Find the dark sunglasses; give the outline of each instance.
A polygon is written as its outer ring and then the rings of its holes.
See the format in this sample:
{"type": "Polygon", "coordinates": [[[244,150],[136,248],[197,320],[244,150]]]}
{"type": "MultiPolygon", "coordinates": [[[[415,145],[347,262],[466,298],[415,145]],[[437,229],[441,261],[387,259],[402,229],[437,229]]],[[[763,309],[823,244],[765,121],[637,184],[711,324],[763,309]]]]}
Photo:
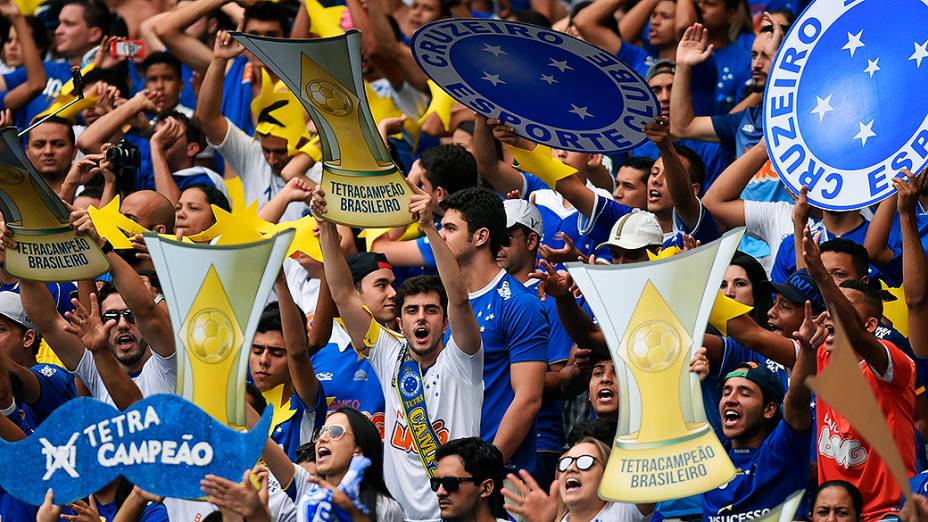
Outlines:
{"type": "Polygon", "coordinates": [[[102,313],[101,317],[104,323],[105,323],[111,320],[114,320],[118,322],[120,317],[124,318],[128,322],[134,324],[136,320],[132,311],[128,309],[123,310],[113,310],[102,313]]]}
{"type": "Polygon", "coordinates": [[[433,492],[437,492],[441,486],[444,488],[446,492],[451,493],[458,491],[462,482],[468,482],[477,483],[476,477],[447,477],[430,477],[430,487],[433,492]]]}
{"type": "Polygon", "coordinates": [[[558,471],[563,473],[569,468],[572,463],[576,462],[576,466],[578,470],[583,471],[589,470],[597,462],[596,458],[590,455],[580,455],[582,456],[572,457],[568,456],[560,459],[558,465],[558,471]]]}

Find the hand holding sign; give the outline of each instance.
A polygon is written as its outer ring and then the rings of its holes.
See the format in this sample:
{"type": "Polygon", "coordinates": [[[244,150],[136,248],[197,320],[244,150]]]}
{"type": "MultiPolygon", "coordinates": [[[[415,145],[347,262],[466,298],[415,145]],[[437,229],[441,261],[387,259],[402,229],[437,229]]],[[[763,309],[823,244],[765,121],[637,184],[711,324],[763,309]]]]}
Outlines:
{"type": "Polygon", "coordinates": [[[925,193],[926,187],[928,187],[928,167],[916,175],[912,174],[907,168],[901,171],[902,176],[893,178],[893,186],[896,190],[898,195],[897,204],[897,208],[900,214],[911,212],[916,206],[921,195],[925,193]]]}

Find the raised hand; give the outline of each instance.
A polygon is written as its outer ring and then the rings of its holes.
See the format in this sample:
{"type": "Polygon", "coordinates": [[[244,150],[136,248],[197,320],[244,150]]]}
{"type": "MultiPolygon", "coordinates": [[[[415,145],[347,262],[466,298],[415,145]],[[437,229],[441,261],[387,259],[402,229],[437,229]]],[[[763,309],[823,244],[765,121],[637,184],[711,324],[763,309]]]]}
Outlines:
{"type": "Polygon", "coordinates": [[[560,498],[558,479],[553,481],[547,493],[539,485],[529,472],[520,469],[518,477],[510,473],[506,478],[512,483],[514,490],[506,486],[500,491],[506,500],[505,509],[522,517],[528,522],[549,522],[556,519],[560,498]]]}
{"type": "Polygon", "coordinates": [[[701,24],[697,23],[687,28],[677,47],[676,58],[676,62],[677,66],[694,66],[705,62],[709,57],[713,50],[713,45],[708,45],[708,30],[701,24]]]}
{"type": "Polygon", "coordinates": [[[96,294],[90,293],[90,300],[91,309],[89,313],[78,299],[72,299],[74,310],[66,313],[66,319],[70,322],[64,329],[81,340],[82,344],[94,353],[108,349],[108,341],[110,332],[116,325],[118,321],[112,319],[103,324],[96,294]]]}
{"type": "Polygon", "coordinates": [[[794,225],[804,226],[807,224],[811,214],[811,205],[809,204],[807,195],[809,188],[805,185],[801,187],[799,195],[793,207],[791,215],[794,225]]]}
{"type": "Polygon", "coordinates": [[[654,121],[650,122],[644,126],[643,130],[649,140],[659,146],[671,144],[670,143],[669,117],[661,115],[657,117],[654,121]]]}
{"type": "Polygon", "coordinates": [[[236,57],[244,51],[244,49],[241,44],[234,40],[228,31],[220,31],[216,37],[213,52],[213,58],[215,59],[228,60],[236,57]]]}
{"type": "Polygon", "coordinates": [[[327,211],[325,193],[321,186],[317,186],[315,190],[313,191],[310,202],[310,209],[313,215],[319,220],[327,211]]]}
{"type": "Polygon", "coordinates": [[[928,166],[920,174],[914,175],[907,168],[901,171],[902,177],[894,177],[892,183],[898,194],[897,201],[897,208],[900,214],[907,212],[913,212],[919,200],[919,197],[923,194],[928,183],[928,166]]]}
{"type": "Polygon", "coordinates": [[[511,146],[527,150],[533,150],[535,146],[534,143],[518,136],[512,128],[505,125],[498,119],[487,119],[487,124],[492,131],[495,138],[501,142],[511,146]]]}
{"type": "Polygon", "coordinates": [[[12,0],[0,0],[0,15],[9,20],[22,16],[22,14],[19,9],[16,3],[12,0]]]}
{"type": "Polygon", "coordinates": [[[296,177],[289,180],[281,192],[287,200],[291,202],[300,201],[309,201],[313,194],[313,185],[305,179],[300,177],[296,177]]]}
{"type": "Polygon", "coordinates": [[[544,270],[536,270],[531,273],[530,277],[542,280],[538,286],[539,298],[544,300],[547,295],[557,298],[566,296],[570,294],[573,282],[569,275],[555,271],[554,266],[549,262],[545,260],[541,260],[539,264],[544,270]]]}
{"type": "Polygon", "coordinates": [[[79,500],[67,506],[77,514],[74,515],[61,515],[61,519],[74,522],[100,522],[100,515],[96,505],[94,495],[91,494],[88,498],[89,502],[79,500]]]}
{"type": "Polygon", "coordinates": [[[773,19],[769,12],[764,12],[762,17],[761,28],[768,26],[772,26],[772,33],[770,33],[768,41],[765,44],[765,52],[770,59],[773,59],[784,37],[783,27],[774,20],[773,19]]]}
{"type": "Polygon", "coordinates": [[[414,184],[409,183],[410,188],[415,192],[410,199],[409,212],[424,230],[428,228],[435,228],[434,217],[432,207],[433,203],[431,195],[430,195],[414,184]]]}
{"type": "Polygon", "coordinates": [[[36,522],[55,522],[60,521],[61,507],[53,503],[54,499],[54,491],[50,488],[46,491],[46,495],[43,503],[38,510],[36,518],[36,522]]]}
{"type": "Polygon", "coordinates": [[[555,263],[569,262],[578,260],[578,258],[585,257],[575,245],[570,237],[562,232],[557,232],[556,237],[564,241],[564,246],[560,248],[553,248],[547,245],[543,244],[539,247],[539,256],[550,262],[555,263]]]}
{"type": "Polygon", "coordinates": [[[159,127],[153,134],[150,139],[151,148],[157,148],[162,151],[170,147],[179,139],[184,135],[185,129],[177,119],[173,117],[169,117],[164,120],[164,124],[159,127]]]}
{"type": "Polygon", "coordinates": [[[806,226],[803,231],[802,244],[802,253],[807,269],[812,277],[818,282],[824,281],[831,277],[822,263],[819,242],[821,236],[821,232],[817,233],[813,238],[810,228],[806,226]]]}
{"type": "Polygon", "coordinates": [[[100,246],[102,246],[104,241],[98,233],[91,219],[88,211],[84,209],[76,209],[71,211],[69,217],[72,228],[79,234],[85,234],[92,240],[100,246]]]}
{"type": "Polygon", "coordinates": [[[707,354],[707,350],[704,346],[697,349],[697,350],[689,364],[689,372],[697,375],[702,382],[708,375],[710,371],[710,366],[707,354]]]}
{"type": "MultiPolygon", "coordinates": [[[[248,519],[255,517],[263,511],[267,512],[267,506],[262,499],[258,489],[251,481],[251,470],[245,470],[241,483],[237,483],[215,475],[206,475],[201,482],[201,490],[207,494],[209,502],[222,509],[230,511],[248,519]]],[[[267,475],[264,475],[261,484],[261,490],[266,491],[267,487],[267,475]]]]}
{"type": "Polygon", "coordinates": [[[827,311],[820,313],[817,317],[813,314],[811,302],[805,301],[804,318],[799,329],[792,334],[792,338],[800,342],[803,348],[814,350],[823,343],[828,333],[825,322],[828,313],[827,311]]]}

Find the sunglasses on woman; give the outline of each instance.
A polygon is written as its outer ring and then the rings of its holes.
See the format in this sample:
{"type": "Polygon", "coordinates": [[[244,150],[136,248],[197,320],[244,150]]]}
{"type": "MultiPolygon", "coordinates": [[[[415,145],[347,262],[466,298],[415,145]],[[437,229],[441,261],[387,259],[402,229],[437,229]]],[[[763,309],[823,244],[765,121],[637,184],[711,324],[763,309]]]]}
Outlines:
{"type": "Polygon", "coordinates": [[[348,433],[346,427],[336,424],[331,425],[327,425],[320,428],[312,442],[318,441],[322,436],[327,434],[330,440],[338,440],[348,433]]]}
{"type": "Polygon", "coordinates": [[[597,458],[590,455],[581,455],[576,457],[567,456],[560,459],[558,465],[558,471],[563,473],[569,468],[571,464],[575,462],[578,470],[583,471],[589,470],[598,460],[597,458]]]}
{"type": "Polygon", "coordinates": [[[449,493],[453,493],[459,490],[461,483],[468,482],[477,483],[477,479],[473,476],[469,477],[430,477],[430,486],[432,491],[437,492],[441,486],[449,493]]]}

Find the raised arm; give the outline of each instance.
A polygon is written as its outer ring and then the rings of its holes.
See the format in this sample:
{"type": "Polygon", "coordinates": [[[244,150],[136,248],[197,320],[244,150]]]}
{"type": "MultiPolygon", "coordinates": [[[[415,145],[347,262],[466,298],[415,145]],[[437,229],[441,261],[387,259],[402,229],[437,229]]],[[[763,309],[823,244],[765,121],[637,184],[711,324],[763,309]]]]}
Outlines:
{"type": "Polygon", "coordinates": [[[882,343],[871,333],[866,328],[864,322],[852,304],[837,285],[822,263],[817,237],[813,238],[808,226],[805,231],[801,245],[808,271],[818,285],[821,293],[829,308],[829,312],[840,321],[843,326],[850,344],[858,355],[879,375],[885,374],[890,364],[889,355],[882,343]]]}
{"type": "Polygon", "coordinates": [[[412,186],[415,193],[411,196],[410,211],[419,223],[430,243],[434,255],[439,276],[447,293],[449,325],[454,339],[461,350],[470,355],[477,354],[483,345],[478,324],[470,304],[468,294],[459,265],[445,242],[436,229],[432,215],[432,197],[418,187],[412,186]]]}
{"type": "Polygon", "coordinates": [[[166,155],[166,150],[180,138],[186,130],[174,117],[168,117],[160,128],[156,130],[149,140],[150,144],[150,156],[154,174],[155,190],[165,196],[174,206],[178,202],[181,192],[174,179],[166,155]]]}
{"type": "Polygon", "coordinates": [[[799,342],[800,349],[796,362],[792,369],[789,387],[784,399],[783,418],[792,429],[798,432],[806,432],[812,425],[812,417],[809,405],[812,399],[811,391],[805,383],[806,379],[816,373],[817,362],[816,358],[817,348],[825,339],[827,331],[824,325],[825,311],[817,316],[813,315],[811,304],[808,300],[805,304],[805,316],[799,330],[793,333],[793,338],[799,342]]]}
{"type": "Polygon", "coordinates": [[[104,144],[114,139],[121,131],[124,125],[141,112],[159,112],[163,106],[163,95],[159,92],[142,90],[126,102],[119,106],[113,111],[103,115],[85,129],[77,139],[77,145],[85,153],[99,153],[104,144]]]}
{"type": "MultiPolygon", "coordinates": [[[[373,37],[365,42],[368,56],[375,66],[390,82],[396,88],[401,87],[404,81],[408,83],[421,92],[428,93],[427,77],[415,61],[408,46],[397,40],[381,1],[367,1],[366,6],[366,11],[370,32],[373,37]]],[[[347,3],[353,15],[358,9],[357,3],[352,10],[352,3],[356,0],[351,0],[347,3]]]]}
{"type": "MultiPolygon", "coordinates": [[[[122,298],[133,313],[141,335],[148,343],[153,351],[162,357],[172,357],[175,353],[175,341],[173,329],[165,305],[156,304],[150,290],[139,275],[114,249],[106,254],[110,264],[113,283],[122,298]]],[[[72,226],[77,233],[86,235],[101,247],[106,243],[98,234],[86,210],[74,210],[70,217],[72,226]]]]}
{"type": "MultiPolygon", "coordinates": [[[[864,242],[864,246],[868,253],[870,260],[874,265],[879,267],[884,265],[893,259],[895,253],[887,246],[894,218],[897,211],[898,201],[898,196],[894,194],[880,203],[868,228],[864,242]]],[[[900,219],[903,212],[900,208],[900,219]]],[[[906,169],[902,172],[910,174],[906,169]]]]}
{"type": "Polygon", "coordinates": [[[928,184],[928,172],[924,171],[916,177],[905,171],[905,179],[893,178],[893,184],[897,191],[903,249],[903,284],[908,311],[909,331],[909,338],[914,354],[919,357],[928,357],[928,260],[919,234],[916,217],[916,206],[920,195],[928,184]]]}
{"type": "MultiPolygon", "coordinates": [[[[339,247],[339,237],[334,223],[319,219],[320,244],[325,260],[323,264],[329,289],[342,319],[356,349],[365,355],[369,352],[369,347],[363,341],[369,330],[374,317],[364,308],[364,304],[354,283],[344,254],[339,247]]],[[[326,208],[325,192],[321,187],[317,187],[313,194],[311,208],[314,215],[319,216],[324,215],[326,208]]]]}
{"type": "Polygon", "coordinates": [[[279,222],[290,203],[300,201],[306,201],[311,197],[314,184],[306,179],[300,177],[296,177],[289,180],[283,189],[258,211],[258,215],[261,219],[273,223],[279,222]]]}
{"type": "Polygon", "coordinates": [[[547,261],[541,260],[539,264],[544,270],[537,270],[531,274],[531,277],[541,279],[546,298],[555,298],[559,319],[570,337],[581,349],[588,349],[605,354],[609,353],[602,330],[584,312],[577,303],[571,291],[572,281],[569,276],[555,271],[553,265],[547,261]]]}
{"type": "Polygon", "coordinates": [[[307,335],[305,329],[306,318],[294,302],[285,278],[281,270],[275,285],[279,305],[283,337],[287,351],[289,372],[296,392],[303,403],[310,407],[318,401],[319,384],[308,353],[307,335]]]}
{"type": "MultiPolygon", "coordinates": [[[[694,24],[686,30],[677,48],[676,61],[676,69],[670,103],[672,119],[670,123],[670,129],[673,136],[682,139],[693,139],[717,142],[719,141],[710,117],[703,116],[695,117],[692,95],[692,85],[693,67],[706,61],[712,53],[713,46],[708,43],[708,31],[700,24],[694,24]]],[[[691,0],[679,0],[677,4],[677,16],[680,16],[681,4],[691,0]]]]}
{"type": "Polygon", "coordinates": [[[583,39],[613,55],[617,55],[623,44],[622,38],[605,23],[614,17],[617,10],[626,3],[625,0],[596,0],[573,17],[573,24],[580,33],[583,39]]]}
{"type": "Polygon", "coordinates": [[[666,116],[660,116],[654,121],[645,126],[644,130],[650,140],[654,142],[659,150],[664,168],[663,174],[676,212],[684,224],[691,228],[695,227],[700,220],[701,206],[696,196],[688,173],[670,139],[668,120],[666,116]]]}
{"type": "Polygon", "coordinates": [[[685,31],[699,20],[697,7],[696,6],[696,0],[677,0],[674,24],[677,35],[683,34],[685,31]]]}
{"type": "Polygon", "coordinates": [[[1,0],[0,5],[0,12],[11,24],[16,30],[17,37],[22,47],[24,65],[27,77],[26,82],[10,90],[4,98],[4,106],[12,110],[16,110],[24,106],[41,93],[45,88],[47,80],[47,75],[40,55],[33,36],[31,28],[13,0],[1,0]]]}
{"type": "MultiPolygon", "coordinates": [[[[808,225],[809,218],[811,214],[811,206],[808,201],[808,187],[803,185],[800,189],[800,193],[792,209],[791,216],[794,232],[794,245],[801,245],[805,229],[808,225]]],[[[806,268],[806,263],[802,248],[795,248],[796,262],[796,270],[806,268]]]]}
{"type": "Polygon", "coordinates": [[[323,271],[320,277],[320,286],[315,309],[308,334],[308,349],[310,356],[314,355],[321,349],[327,345],[331,337],[333,328],[333,321],[336,315],[336,307],[330,291],[323,271]]]}
{"type": "Polygon", "coordinates": [[[649,20],[656,6],[662,0],[641,0],[625,13],[619,22],[619,32],[622,39],[627,42],[637,42],[641,37],[642,32],[649,20]]]}
{"type": "Polygon", "coordinates": [[[487,119],[481,115],[476,115],[474,123],[474,129],[472,146],[480,177],[501,194],[507,194],[512,191],[523,189],[524,178],[510,163],[500,160],[497,154],[497,141],[491,128],[488,124],[487,119]]]}
{"type": "Polygon", "coordinates": [[[744,346],[782,365],[786,368],[790,368],[796,363],[796,348],[794,342],[788,338],[765,329],[756,323],[749,315],[746,314],[729,320],[727,328],[728,335],[744,346]]]}
{"type": "Polygon", "coordinates": [[[221,104],[223,93],[223,82],[228,61],[241,53],[243,49],[240,44],[234,41],[228,32],[222,31],[217,35],[211,61],[202,81],[197,101],[194,117],[204,131],[209,142],[216,144],[223,142],[229,130],[229,124],[221,112],[221,104]]]}
{"type": "Polygon", "coordinates": [[[747,185],[756,173],[761,169],[768,158],[764,140],[762,138],[756,145],[752,147],[725,169],[709,187],[702,199],[703,204],[720,224],[728,228],[733,228],[746,225],[744,205],[741,195],[747,185]]]}
{"type": "Polygon", "coordinates": [[[161,40],[169,51],[180,60],[194,70],[202,72],[209,66],[212,56],[209,47],[196,38],[186,33],[186,28],[213,11],[226,4],[229,0],[196,0],[179,6],[167,14],[155,28],[155,33],[161,40]]]}
{"type": "Polygon", "coordinates": [[[79,339],[65,330],[68,324],[66,320],[59,315],[53,297],[44,283],[22,279],[20,283],[20,292],[24,308],[30,319],[55,353],[69,371],[75,371],[85,352],[84,346],[79,339]]]}
{"type": "MultiPolygon", "coordinates": [[[[17,415],[16,404],[12,391],[12,384],[9,375],[10,364],[16,364],[11,362],[4,356],[0,356],[0,410],[13,409],[12,415],[17,415]]],[[[23,439],[27,437],[20,427],[10,420],[7,415],[0,414],[0,438],[11,442],[23,439]]]]}

